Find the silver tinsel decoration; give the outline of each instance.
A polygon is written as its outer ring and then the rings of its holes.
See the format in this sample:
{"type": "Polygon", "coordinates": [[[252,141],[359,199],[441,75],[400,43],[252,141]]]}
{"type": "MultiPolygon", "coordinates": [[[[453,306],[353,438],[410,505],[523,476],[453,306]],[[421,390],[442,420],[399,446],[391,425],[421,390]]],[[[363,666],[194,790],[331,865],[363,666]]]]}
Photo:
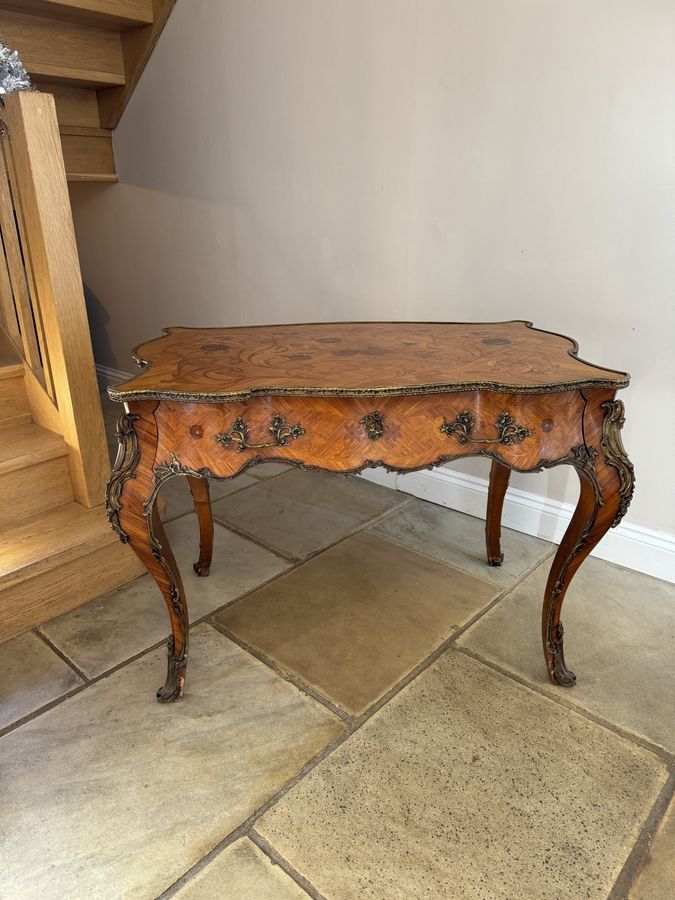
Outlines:
{"type": "MultiPolygon", "coordinates": [[[[21,62],[17,50],[11,50],[0,38],[0,95],[18,91],[30,91],[35,90],[26,71],[21,62]]],[[[2,103],[1,95],[0,97],[0,103],[2,103]]]]}

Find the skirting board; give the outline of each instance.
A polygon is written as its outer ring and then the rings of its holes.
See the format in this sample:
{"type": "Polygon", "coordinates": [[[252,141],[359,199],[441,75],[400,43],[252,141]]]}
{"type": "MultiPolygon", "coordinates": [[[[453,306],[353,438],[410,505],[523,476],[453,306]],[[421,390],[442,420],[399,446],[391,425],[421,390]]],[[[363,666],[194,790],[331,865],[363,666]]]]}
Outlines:
{"type": "Polygon", "coordinates": [[[100,386],[102,390],[109,385],[114,384],[128,380],[135,376],[131,373],[96,364],[96,370],[100,386]]]}
{"type": "MultiPolygon", "coordinates": [[[[485,518],[488,487],[487,480],[445,468],[431,469],[401,476],[378,469],[364,471],[361,476],[378,483],[479,518],[485,518]]],[[[595,548],[592,555],[640,572],[675,583],[675,535],[654,530],[624,521],[607,533],[595,548]]],[[[502,520],[503,525],[514,530],[559,543],[575,509],[572,504],[556,501],[516,488],[509,488],[504,505],[502,520]]]]}
{"type": "MultiPolygon", "coordinates": [[[[396,489],[479,518],[485,518],[488,485],[486,480],[445,468],[416,472],[401,476],[379,468],[364,471],[360,476],[389,488],[396,489]]],[[[606,534],[594,550],[592,555],[658,578],[675,583],[675,535],[654,530],[625,521],[606,534]]],[[[514,487],[508,489],[503,511],[502,522],[505,527],[554,542],[559,543],[575,508],[570,504],[552,500],[514,487]]],[[[97,364],[96,368],[102,387],[133,378],[133,374],[97,364]]]]}

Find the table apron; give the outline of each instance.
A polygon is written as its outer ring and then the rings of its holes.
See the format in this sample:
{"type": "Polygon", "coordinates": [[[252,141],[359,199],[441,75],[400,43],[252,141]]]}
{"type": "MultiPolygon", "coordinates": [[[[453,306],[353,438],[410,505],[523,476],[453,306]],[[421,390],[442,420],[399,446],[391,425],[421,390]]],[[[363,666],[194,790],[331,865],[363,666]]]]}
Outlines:
{"type": "Polygon", "coordinates": [[[583,416],[586,403],[581,391],[519,395],[482,391],[392,397],[262,397],[242,402],[204,403],[161,401],[154,410],[158,441],[155,465],[176,461],[184,468],[221,478],[232,477],[252,465],[265,460],[285,460],[310,468],[346,473],[379,463],[399,471],[412,470],[467,456],[482,455],[498,459],[510,467],[526,471],[568,457],[574,448],[583,445],[583,416]]]}

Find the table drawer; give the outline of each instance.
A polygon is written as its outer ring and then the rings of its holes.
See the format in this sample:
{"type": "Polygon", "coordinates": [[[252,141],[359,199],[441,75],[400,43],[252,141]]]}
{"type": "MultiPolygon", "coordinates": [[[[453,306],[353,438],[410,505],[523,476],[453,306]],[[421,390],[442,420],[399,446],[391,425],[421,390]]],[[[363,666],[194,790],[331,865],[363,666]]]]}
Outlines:
{"type": "Polygon", "coordinates": [[[477,392],[442,393],[420,396],[377,397],[267,397],[236,403],[178,403],[162,400],[155,413],[159,431],[158,462],[170,459],[172,452],[183,465],[196,470],[206,468],[219,477],[229,477],[259,461],[276,459],[338,472],[348,472],[379,463],[400,470],[415,469],[466,456],[485,455],[498,458],[517,469],[535,469],[543,462],[565,457],[573,446],[583,443],[582,424],[584,401],[578,391],[541,395],[520,395],[477,392]]]}

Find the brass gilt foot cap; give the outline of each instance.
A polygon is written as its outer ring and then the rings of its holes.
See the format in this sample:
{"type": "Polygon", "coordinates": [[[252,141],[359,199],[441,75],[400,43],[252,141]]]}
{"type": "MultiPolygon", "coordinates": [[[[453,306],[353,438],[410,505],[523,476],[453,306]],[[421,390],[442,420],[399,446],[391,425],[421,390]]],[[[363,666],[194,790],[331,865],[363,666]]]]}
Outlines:
{"type": "Polygon", "coordinates": [[[563,641],[564,631],[562,623],[560,621],[555,629],[553,639],[547,643],[549,670],[553,683],[566,687],[570,687],[576,685],[576,676],[574,672],[567,667],[564,656],[563,641]]]}
{"type": "Polygon", "coordinates": [[[168,647],[167,674],[165,683],[157,692],[156,697],[159,702],[164,703],[180,701],[183,697],[187,658],[186,651],[176,656],[175,649],[175,642],[172,635],[168,641],[168,647]]]}

